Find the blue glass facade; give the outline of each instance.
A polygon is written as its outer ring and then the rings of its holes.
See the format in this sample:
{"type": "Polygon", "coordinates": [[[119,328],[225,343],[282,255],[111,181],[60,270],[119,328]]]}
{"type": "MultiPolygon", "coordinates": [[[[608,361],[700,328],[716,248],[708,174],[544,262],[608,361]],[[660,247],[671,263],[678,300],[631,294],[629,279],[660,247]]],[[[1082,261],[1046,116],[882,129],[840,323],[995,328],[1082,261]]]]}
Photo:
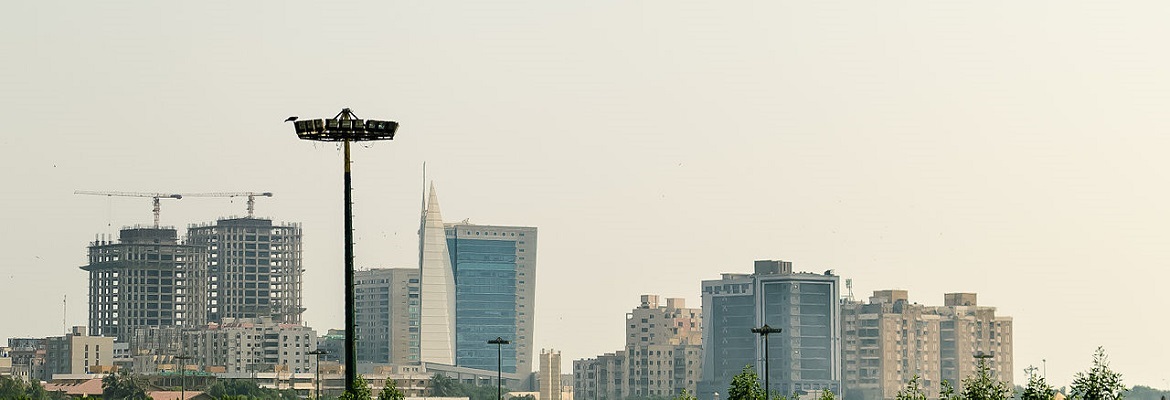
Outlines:
{"type": "Polygon", "coordinates": [[[502,337],[514,343],[502,347],[502,372],[513,373],[517,371],[517,354],[515,345],[517,336],[517,243],[513,240],[486,239],[462,237],[448,237],[448,249],[454,274],[456,291],[456,366],[493,370],[497,368],[498,346],[487,343],[491,339],[502,337]]]}
{"type": "Polygon", "coordinates": [[[838,302],[838,276],[828,274],[793,273],[787,268],[761,268],[757,261],[757,274],[725,274],[721,280],[703,281],[704,351],[702,381],[698,388],[700,398],[711,398],[716,391],[725,394],[733,377],[746,365],[751,365],[762,378],[764,372],[765,341],[750,330],[765,324],[783,331],[769,336],[767,343],[770,389],[782,393],[828,389],[840,394],[841,382],[839,347],[840,331],[837,321],[840,311],[838,302]]]}

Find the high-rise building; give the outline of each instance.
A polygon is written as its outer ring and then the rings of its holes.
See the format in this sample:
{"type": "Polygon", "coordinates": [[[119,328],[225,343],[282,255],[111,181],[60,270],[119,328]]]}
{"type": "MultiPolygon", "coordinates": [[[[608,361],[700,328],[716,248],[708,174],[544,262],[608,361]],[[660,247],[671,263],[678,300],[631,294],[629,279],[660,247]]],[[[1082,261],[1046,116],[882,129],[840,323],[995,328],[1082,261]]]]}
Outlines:
{"type": "Polygon", "coordinates": [[[421,291],[420,332],[420,361],[449,365],[456,365],[455,349],[456,345],[456,297],[455,278],[447,245],[446,231],[443,224],[435,189],[432,183],[426,206],[423,212],[420,233],[420,287],[421,291]]]}
{"type": "Polygon", "coordinates": [[[574,361],[575,386],[574,395],[581,399],[603,398],[616,399],[627,397],[672,397],[684,390],[695,394],[701,374],[702,338],[702,310],[694,308],[686,308],[683,298],[670,298],[662,305],[657,295],[641,295],[641,304],[626,315],[626,345],[624,350],[590,359],[574,361]]]}
{"type": "Polygon", "coordinates": [[[207,253],[202,246],[180,244],[174,228],[137,228],[122,228],[118,242],[99,240],[89,246],[89,263],[81,268],[89,273],[89,327],[91,336],[111,336],[125,342],[135,329],[164,326],[200,326],[207,322],[207,253]]]}
{"type": "Polygon", "coordinates": [[[383,268],[355,271],[355,318],[357,322],[357,362],[404,364],[419,362],[420,327],[420,287],[419,268],[383,268]]]}
{"type": "Polygon", "coordinates": [[[503,347],[503,372],[528,374],[533,371],[533,340],[536,273],[537,229],[533,227],[478,225],[465,222],[445,225],[450,264],[454,271],[456,330],[456,366],[491,370],[497,367],[497,347],[486,342],[497,337],[509,339],[513,344],[503,347]]]}
{"type": "Polygon", "coordinates": [[[188,244],[203,247],[208,255],[207,279],[208,289],[208,322],[220,322],[227,318],[239,319],[269,317],[282,323],[300,323],[304,309],[302,305],[302,228],[297,224],[274,225],[271,220],[254,218],[219,219],[213,224],[194,225],[188,228],[188,244]]]}
{"type": "Polygon", "coordinates": [[[798,391],[830,390],[839,393],[841,388],[839,278],[830,271],[820,274],[792,272],[792,263],[784,261],[756,260],[754,274],[723,274],[720,280],[702,281],[703,311],[703,340],[705,344],[699,398],[711,398],[715,392],[725,392],[734,376],[746,366],[751,366],[763,377],[767,368],[771,390],[787,393],[798,391]],[[768,336],[768,367],[765,366],[765,339],[750,331],[765,324],[783,331],[768,336]]]}
{"type": "Polygon", "coordinates": [[[561,372],[561,352],[551,349],[546,351],[542,349],[539,358],[539,374],[537,379],[539,386],[539,399],[560,400],[562,391],[561,372]]]}
{"type": "Polygon", "coordinates": [[[46,338],[46,349],[43,375],[40,379],[47,381],[52,379],[54,374],[83,374],[105,372],[112,371],[114,364],[114,337],[89,336],[86,331],[86,327],[73,327],[71,332],[63,336],[46,338]]]}
{"type": "Polygon", "coordinates": [[[975,355],[981,353],[989,355],[988,364],[994,377],[1012,386],[1011,317],[996,316],[994,307],[978,307],[973,293],[946,293],[944,306],[929,306],[909,302],[907,290],[882,290],[875,291],[868,303],[846,301],[842,306],[844,382],[849,397],[868,400],[873,399],[893,398],[905,383],[917,375],[928,398],[938,396],[944,379],[949,381],[957,390],[961,390],[961,379],[975,374],[977,362],[975,355]]]}

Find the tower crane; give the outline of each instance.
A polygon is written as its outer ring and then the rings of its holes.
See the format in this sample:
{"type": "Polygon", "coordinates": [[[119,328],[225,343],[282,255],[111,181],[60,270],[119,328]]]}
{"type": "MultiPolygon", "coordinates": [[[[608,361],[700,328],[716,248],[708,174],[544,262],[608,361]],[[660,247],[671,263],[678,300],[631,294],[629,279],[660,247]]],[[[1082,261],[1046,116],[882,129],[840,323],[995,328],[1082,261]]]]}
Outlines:
{"type": "Polygon", "coordinates": [[[95,195],[111,197],[113,196],[126,197],[145,197],[153,199],[154,228],[159,228],[160,224],[160,199],[167,198],[180,199],[184,196],[180,194],[160,193],[126,192],[108,191],[90,191],[76,190],[74,194],[87,195],[95,195]]]}
{"type": "Polygon", "coordinates": [[[248,218],[253,218],[254,214],[255,197],[259,196],[268,197],[273,197],[273,192],[223,192],[221,193],[194,193],[182,194],[182,196],[197,197],[226,197],[230,198],[235,197],[247,197],[247,208],[248,218]]]}

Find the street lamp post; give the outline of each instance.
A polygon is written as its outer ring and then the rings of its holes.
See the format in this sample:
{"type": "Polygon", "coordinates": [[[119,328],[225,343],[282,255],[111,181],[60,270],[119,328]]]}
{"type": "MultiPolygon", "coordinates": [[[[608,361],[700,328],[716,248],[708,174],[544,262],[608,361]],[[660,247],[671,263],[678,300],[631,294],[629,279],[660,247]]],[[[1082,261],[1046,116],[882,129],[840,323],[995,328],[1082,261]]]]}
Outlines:
{"type": "Polygon", "coordinates": [[[320,399],[320,374],[319,361],[320,355],[324,354],[328,354],[328,352],[324,350],[317,349],[306,353],[315,356],[315,367],[316,371],[315,382],[316,386],[315,395],[315,399],[320,399]]]}
{"type": "Polygon", "coordinates": [[[345,274],[344,278],[345,294],[344,304],[346,329],[345,340],[345,366],[346,392],[353,394],[357,378],[356,369],[356,331],[353,278],[354,274],[351,167],[350,156],[350,142],[363,141],[392,140],[399,124],[393,121],[369,120],[360,120],[349,108],[345,108],[332,119],[299,120],[295,117],[291,117],[285,122],[294,122],[297,135],[303,140],[334,142],[342,142],[344,153],[343,179],[344,183],[344,256],[345,274]]]}
{"type": "Polygon", "coordinates": [[[193,358],[191,356],[183,355],[178,355],[174,358],[180,361],[180,372],[181,390],[181,394],[180,398],[185,400],[185,361],[193,358]]]}
{"type": "Polygon", "coordinates": [[[501,337],[496,337],[498,338],[490,340],[486,343],[497,345],[498,351],[498,358],[497,381],[497,400],[502,400],[502,345],[511,343],[507,340],[506,340],[501,337]]]}
{"type": "Polygon", "coordinates": [[[764,340],[764,359],[765,369],[764,373],[765,383],[765,400],[768,400],[770,395],[770,383],[769,346],[768,335],[774,333],[779,333],[783,330],[780,328],[773,328],[766,324],[758,328],[752,328],[751,332],[762,336],[764,340]]]}
{"type": "Polygon", "coordinates": [[[994,358],[990,354],[979,351],[973,356],[977,361],[977,367],[980,371],[980,373],[984,373],[985,370],[989,377],[990,375],[990,367],[987,360],[994,358]]]}

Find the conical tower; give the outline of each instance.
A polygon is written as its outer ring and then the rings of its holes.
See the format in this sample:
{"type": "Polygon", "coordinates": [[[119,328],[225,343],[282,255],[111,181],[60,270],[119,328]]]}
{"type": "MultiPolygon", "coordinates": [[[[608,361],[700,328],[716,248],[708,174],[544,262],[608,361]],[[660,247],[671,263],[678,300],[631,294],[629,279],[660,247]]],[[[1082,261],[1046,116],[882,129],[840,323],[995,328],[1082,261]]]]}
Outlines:
{"type": "Polygon", "coordinates": [[[455,365],[455,282],[448,249],[445,229],[440,212],[436,191],[432,181],[426,207],[423,211],[422,224],[420,231],[420,289],[421,293],[420,338],[420,361],[455,365]]]}

